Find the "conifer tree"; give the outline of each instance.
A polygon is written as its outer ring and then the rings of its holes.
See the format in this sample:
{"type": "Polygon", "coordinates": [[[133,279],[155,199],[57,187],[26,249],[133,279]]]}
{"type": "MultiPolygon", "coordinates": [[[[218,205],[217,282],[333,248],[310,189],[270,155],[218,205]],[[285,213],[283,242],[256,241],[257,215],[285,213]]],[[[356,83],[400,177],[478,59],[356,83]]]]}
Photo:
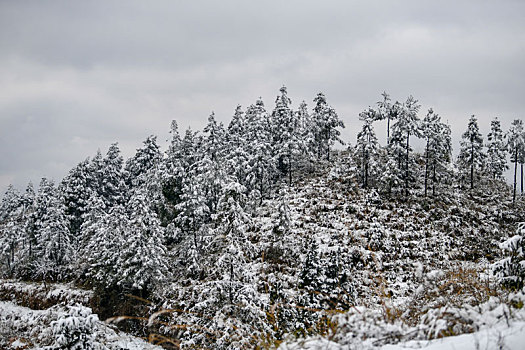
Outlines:
{"type": "Polygon", "coordinates": [[[447,125],[442,123],[440,117],[430,108],[422,123],[422,134],[424,137],[426,142],[424,155],[425,159],[424,190],[425,197],[428,195],[429,181],[430,179],[432,182],[432,195],[435,195],[435,188],[438,178],[444,176],[451,156],[451,148],[450,127],[447,125]]]}
{"type": "Polygon", "coordinates": [[[152,290],[168,277],[168,270],[166,258],[166,249],[163,243],[164,233],[156,214],[152,209],[145,191],[137,190],[132,195],[126,207],[128,217],[126,223],[122,244],[119,251],[117,265],[118,269],[117,272],[118,280],[117,284],[127,288],[142,290],[152,290]]]}
{"type": "Polygon", "coordinates": [[[127,216],[124,208],[122,204],[116,204],[110,208],[106,209],[104,202],[101,198],[95,196],[89,199],[89,209],[81,228],[83,240],[80,251],[79,278],[88,277],[90,283],[96,286],[101,286],[105,288],[115,288],[119,279],[117,273],[118,254],[121,249],[127,224],[127,216]]]}
{"type": "Polygon", "coordinates": [[[487,161],[488,171],[494,179],[498,179],[502,178],[504,172],[508,169],[507,162],[507,149],[506,144],[505,137],[501,128],[501,122],[496,118],[491,121],[491,130],[487,137],[487,161]]]}
{"type": "Polygon", "coordinates": [[[340,139],[340,132],[337,128],[345,128],[344,123],[339,118],[335,110],[327,104],[326,98],[323,93],[319,93],[314,100],[315,105],[312,116],[315,129],[315,136],[314,136],[317,148],[318,158],[320,159],[324,153],[328,162],[330,159],[330,150],[332,145],[336,142],[338,142],[344,146],[344,142],[340,139]]]}
{"type": "Polygon", "coordinates": [[[299,129],[298,131],[301,143],[300,144],[300,151],[297,162],[301,161],[306,162],[310,165],[315,159],[315,126],[313,122],[312,117],[308,111],[308,107],[306,102],[302,101],[299,106],[298,110],[296,112],[299,125],[299,129]]]}
{"type": "Polygon", "coordinates": [[[288,234],[290,231],[292,222],[291,221],[290,208],[288,202],[286,198],[285,193],[281,193],[281,198],[278,209],[278,221],[276,226],[274,230],[277,234],[282,235],[288,234]]]}
{"type": "Polygon", "coordinates": [[[0,204],[0,266],[5,265],[8,276],[12,275],[15,263],[15,253],[17,249],[23,233],[23,223],[19,222],[22,208],[22,195],[11,185],[9,185],[0,204]]]}
{"type": "Polygon", "coordinates": [[[245,115],[240,105],[238,105],[235,111],[232,119],[228,127],[226,137],[227,141],[226,145],[227,149],[225,156],[226,166],[227,172],[235,177],[239,183],[246,185],[247,179],[249,156],[247,152],[248,146],[247,136],[248,128],[245,115]]]}
{"type": "Polygon", "coordinates": [[[106,155],[103,159],[99,160],[99,154],[94,158],[92,162],[98,177],[99,189],[99,195],[104,201],[107,209],[116,204],[121,204],[125,202],[127,191],[123,170],[123,159],[120,154],[120,150],[117,143],[112,143],[109,148],[106,155]]]}
{"type": "Polygon", "coordinates": [[[415,167],[414,160],[409,156],[412,149],[410,145],[410,137],[420,137],[421,135],[419,119],[417,115],[420,107],[417,100],[413,96],[409,96],[404,104],[402,109],[399,113],[395,124],[393,124],[392,129],[391,141],[389,145],[391,149],[391,155],[397,158],[399,169],[399,177],[404,181],[404,192],[405,196],[409,195],[410,184],[415,182],[414,170],[412,169],[415,167]]]}
{"type": "Polygon", "coordinates": [[[40,184],[36,200],[35,220],[36,226],[36,258],[34,272],[38,277],[45,279],[49,277],[59,279],[64,277],[67,269],[67,264],[75,260],[74,240],[69,231],[66,215],[66,209],[58,190],[52,181],[43,178],[40,184]]]}
{"type": "Polygon", "coordinates": [[[126,180],[128,187],[138,187],[148,183],[148,178],[159,165],[162,157],[161,155],[160,148],[156,141],[156,136],[151,135],[143,142],[143,146],[137,150],[134,156],[127,160],[125,168],[126,180]]]}
{"type": "Polygon", "coordinates": [[[34,209],[35,209],[35,192],[32,183],[29,183],[26,188],[25,192],[21,196],[21,200],[20,215],[18,220],[20,233],[17,249],[15,253],[15,258],[18,262],[15,268],[17,277],[27,278],[31,277],[32,269],[31,271],[36,245],[36,237],[34,209]]]}
{"type": "Polygon", "coordinates": [[[375,111],[370,108],[367,110],[359,114],[359,119],[364,122],[363,126],[357,137],[357,149],[360,155],[360,164],[362,184],[364,188],[369,188],[369,179],[372,174],[375,174],[376,160],[379,150],[379,145],[372,124],[376,115],[375,111]]]}
{"type": "Polygon", "coordinates": [[[69,222],[69,228],[72,235],[76,236],[80,233],[80,229],[83,222],[83,217],[87,211],[87,205],[90,197],[97,194],[96,193],[97,188],[93,188],[93,186],[97,180],[96,180],[91,171],[89,160],[88,158],[70,170],[69,174],[63,179],[60,185],[61,194],[63,194],[66,207],[66,212],[69,222]]]}
{"type": "Polygon", "coordinates": [[[458,158],[458,164],[461,170],[465,175],[468,171],[469,173],[470,190],[474,189],[474,183],[476,171],[480,171],[482,167],[485,156],[483,152],[483,139],[479,129],[476,117],[472,115],[469,120],[467,129],[462,136],[463,141],[461,141],[460,146],[461,146],[458,158]]]}
{"type": "Polygon", "coordinates": [[[204,136],[202,146],[202,156],[195,166],[194,170],[200,183],[200,187],[203,191],[203,195],[206,199],[209,212],[212,216],[216,212],[219,199],[226,176],[224,156],[225,148],[225,131],[222,123],[217,123],[213,112],[209,117],[207,126],[204,129],[204,136]]]}
{"type": "Polygon", "coordinates": [[[275,161],[273,161],[274,147],[270,125],[269,117],[267,113],[262,100],[258,99],[254,105],[249,106],[246,112],[246,121],[247,129],[246,134],[247,144],[247,152],[249,156],[247,174],[247,190],[251,198],[261,203],[270,191],[272,180],[276,171],[275,161]]]}
{"type": "Polygon", "coordinates": [[[161,218],[162,221],[172,222],[178,214],[175,208],[181,201],[183,183],[186,173],[186,161],[184,156],[183,143],[178,130],[177,122],[174,119],[171,124],[170,134],[172,135],[166,154],[165,158],[160,164],[160,178],[165,205],[164,206],[161,218]]]}
{"type": "Polygon", "coordinates": [[[220,283],[224,286],[221,288],[225,293],[230,304],[234,303],[238,295],[247,276],[244,270],[245,263],[252,257],[255,251],[254,247],[247,238],[247,229],[251,220],[248,214],[243,210],[243,204],[245,201],[244,195],[245,189],[239,184],[235,182],[230,182],[225,188],[224,193],[221,199],[216,219],[217,227],[215,237],[219,241],[213,245],[220,246],[222,251],[219,256],[216,263],[220,277],[220,283]]]}
{"type": "Polygon", "coordinates": [[[391,122],[397,118],[397,113],[399,110],[399,101],[394,104],[391,103],[391,99],[388,93],[384,92],[380,95],[383,97],[383,100],[378,102],[377,101],[378,109],[377,113],[374,113],[374,119],[379,121],[386,119],[387,121],[387,146],[390,142],[390,126],[391,122]]]}
{"type": "Polygon", "coordinates": [[[520,160],[520,154],[524,152],[525,145],[525,141],[523,124],[522,120],[517,119],[512,122],[510,129],[507,134],[507,145],[510,156],[511,163],[514,163],[514,170],[513,193],[513,203],[516,199],[517,185],[517,166],[520,160]]]}
{"type": "Polygon", "coordinates": [[[277,169],[283,174],[291,173],[291,165],[290,163],[294,145],[292,144],[294,136],[294,114],[290,107],[291,101],[287,94],[287,89],[284,85],[280,90],[281,94],[276,97],[275,106],[270,118],[272,135],[275,153],[274,157],[277,164],[277,169]]]}

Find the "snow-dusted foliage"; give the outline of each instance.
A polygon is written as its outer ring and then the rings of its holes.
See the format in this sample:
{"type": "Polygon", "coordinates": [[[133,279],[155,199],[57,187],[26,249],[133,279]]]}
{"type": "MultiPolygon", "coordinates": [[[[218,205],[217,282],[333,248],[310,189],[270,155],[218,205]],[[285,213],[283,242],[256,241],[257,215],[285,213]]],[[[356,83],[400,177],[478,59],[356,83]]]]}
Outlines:
{"type": "Polygon", "coordinates": [[[495,263],[493,266],[494,271],[501,284],[509,288],[520,290],[524,287],[525,277],[525,223],[519,223],[516,234],[500,244],[500,248],[505,252],[505,258],[495,263]]]}
{"type": "Polygon", "coordinates": [[[78,304],[67,306],[57,305],[44,310],[34,310],[8,302],[0,301],[0,347],[7,349],[84,349],[130,350],[153,349],[159,350],[163,348],[148,343],[143,340],[115,330],[103,322],[99,321],[97,316],[92,313],[91,309],[78,304]]]}
{"type": "Polygon", "coordinates": [[[312,118],[312,125],[314,132],[315,147],[317,150],[317,154],[319,158],[326,156],[326,160],[330,160],[330,148],[337,142],[341,144],[345,144],[340,138],[341,134],[339,128],[344,128],[344,124],[342,120],[340,120],[334,108],[328,105],[325,95],[323,93],[319,93],[314,100],[315,105],[313,109],[312,118]]]}
{"type": "Polygon", "coordinates": [[[461,148],[458,157],[458,166],[460,170],[462,182],[469,184],[471,190],[474,188],[474,184],[479,176],[485,160],[485,153],[483,153],[483,139],[478,127],[477,119],[473,114],[469,120],[467,130],[462,135],[461,148]]]}
{"type": "MultiPolygon", "coordinates": [[[[525,152],[525,136],[523,124],[523,121],[517,119],[512,122],[510,129],[507,134],[507,145],[510,156],[510,160],[514,165],[513,197],[514,202],[516,198],[517,186],[517,169],[518,163],[521,163],[523,167],[523,160],[525,152]]],[[[523,178],[522,180],[522,193],[523,191],[523,178]]],[[[523,168],[522,170],[522,178],[523,176],[523,168]]]]}
{"type": "Polygon", "coordinates": [[[425,160],[424,181],[424,194],[427,196],[430,185],[432,189],[432,195],[436,195],[436,189],[439,183],[445,182],[450,175],[450,166],[452,155],[452,146],[450,126],[441,122],[441,118],[430,108],[422,123],[422,133],[426,143],[424,156],[425,160]]]}
{"type": "Polygon", "coordinates": [[[54,343],[47,348],[51,350],[66,349],[77,350],[100,349],[107,349],[106,347],[96,343],[95,337],[96,327],[98,317],[92,313],[90,309],[78,304],[77,305],[69,306],[67,314],[62,316],[58,320],[51,323],[53,334],[55,339],[54,343]]]}
{"type": "Polygon", "coordinates": [[[504,172],[508,169],[507,160],[507,147],[506,143],[505,136],[501,128],[501,122],[496,118],[491,121],[491,130],[487,137],[487,170],[491,173],[494,178],[501,178],[504,172]]]}
{"type": "Polygon", "coordinates": [[[364,123],[362,129],[357,135],[357,148],[360,155],[360,162],[359,164],[363,188],[367,188],[370,182],[373,182],[376,178],[378,171],[378,167],[379,145],[372,123],[375,119],[376,113],[372,108],[360,113],[359,117],[364,123]]]}
{"type": "MultiPolygon", "coordinates": [[[[294,347],[309,343],[352,348],[372,348],[401,341],[423,340],[479,330],[483,325],[483,313],[505,317],[522,301],[507,298],[500,284],[520,289],[523,285],[523,225],[515,236],[516,223],[525,221],[523,200],[511,194],[501,175],[505,168],[505,144],[515,165],[523,163],[523,127],[516,121],[504,141],[501,125],[494,120],[488,140],[488,157],[484,157],[482,137],[475,118],[470,119],[456,165],[452,161],[451,130],[431,108],[420,121],[418,101],[410,95],[402,104],[383,92],[381,101],[358,115],[363,124],[357,135],[357,143],[342,151],[333,147],[341,140],[342,121],[322,93],[317,94],[310,110],[304,101],[295,107],[284,85],[268,112],[261,98],[245,109],[237,105],[230,122],[223,124],[213,112],[202,131],[186,130],[182,136],[175,121],[171,124],[171,137],[164,153],[154,136],[149,136],[133,156],[125,162],[116,143],[112,144],[104,157],[101,152],[75,166],[57,187],[45,178],[35,193],[30,185],[24,194],[10,186],[0,206],[0,271],[3,276],[42,280],[45,289],[56,279],[92,288],[102,315],[150,340],[183,348],[245,349],[259,348],[294,347]],[[386,123],[387,139],[382,145],[375,133],[378,123],[386,123]],[[496,279],[485,268],[495,262],[496,279]],[[141,302],[141,306],[130,306],[129,298],[141,302]],[[500,247],[500,242],[510,236],[514,236],[500,247]]],[[[113,348],[99,336],[108,330],[83,305],[66,309],[58,306],[45,315],[47,340],[37,345],[58,348],[113,348]]],[[[14,290],[0,287],[1,297],[38,306],[34,299],[51,299],[38,292],[25,299],[14,290]]]]}

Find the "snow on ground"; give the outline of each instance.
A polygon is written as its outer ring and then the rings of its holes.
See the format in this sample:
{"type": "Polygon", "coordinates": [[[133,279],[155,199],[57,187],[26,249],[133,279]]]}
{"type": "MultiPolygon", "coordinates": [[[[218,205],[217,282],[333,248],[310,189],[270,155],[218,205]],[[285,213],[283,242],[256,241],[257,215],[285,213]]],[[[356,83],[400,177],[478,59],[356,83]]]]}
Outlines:
{"type": "MultiPolygon", "coordinates": [[[[71,284],[55,283],[30,282],[0,279],[0,294],[12,301],[25,304],[29,302],[33,299],[35,303],[39,302],[46,307],[62,302],[73,303],[75,302],[87,305],[93,296],[93,291],[82,289],[75,287],[71,284]]],[[[40,305],[27,305],[33,308],[40,305]]]]}
{"type": "MultiPolygon", "coordinates": [[[[64,319],[68,317],[67,308],[59,305],[53,307],[45,310],[33,310],[29,308],[20,306],[12,302],[6,301],[0,301],[0,348],[4,349],[15,349],[29,344],[35,349],[39,349],[45,346],[49,345],[55,341],[52,328],[52,322],[60,319],[64,319]]],[[[125,349],[129,350],[152,349],[161,349],[163,348],[147,343],[140,339],[119,331],[107,325],[96,318],[95,344],[102,349],[125,349]]]]}
{"type": "Polygon", "coordinates": [[[415,349],[422,348],[426,350],[448,350],[452,349],[465,350],[494,349],[517,350],[521,350],[525,348],[525,322],[513,322],[509,327],[504,324],[500,324],[492,328],[486,328],[474,333],[466,334],[427,341],[413,341],[402,344],[390,345],[386,345],[380,348],[382,350],[396,350],[415,349]]]}
{"type": "Polygon", "coordinates": [[[322,338],[310,339],[297,343],[280,345],[279,350],[297,350],[301,349],[314,350],[338,350],[361,349],[400,350],[416,349],[435,350],[494,350],[498,349],[505,350],[522,350],[525,346],[525,322],[522,321],[513,323],[509,326],[502,324],[492,328],[486,328],[474,333],[465,334],[427,341],[412,341],[391,345],[385,345],[379,348],[371,346],[365,342],[359,347],[338,344],[329,340],[322,338]]]}

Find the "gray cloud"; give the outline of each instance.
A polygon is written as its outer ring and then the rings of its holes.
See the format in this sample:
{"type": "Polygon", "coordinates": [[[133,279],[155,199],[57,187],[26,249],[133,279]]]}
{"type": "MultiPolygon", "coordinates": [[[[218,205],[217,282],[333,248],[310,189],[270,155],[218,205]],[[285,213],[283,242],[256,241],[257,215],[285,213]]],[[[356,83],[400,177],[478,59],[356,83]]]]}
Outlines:
{"type": "Polygon", "coordinates": [[[11,182],[19,186],[45,175],[59,179],[74,165],[100,148],[104,151],[111,142],[119,140],[125,156],[130,156],[147,135],[156,134],[161,142],[167,138],[170,119],[177,119],[182,127],[202,128],[212,109],[222,121],[228,121],[237,103],[247,106],[261,95],[270,110],[280,86],[286,83],[295,106],[305,98],[309,104],[318,91],[323,91],[347,124],[343,136],[354,143],[360,111],[378,100],[383,89],[390,92],[393,98],[402,100],[411,93],[427,108],[431,106],[452,124],[456,145],[470,115],[478,115],[483,132],[487,133],[491,117],[499,116],[506,128],[514,118],[522,117],[525,68],[525,4],[521,1],[376,1],[366,5],[356,1],[269,1],[261,2],[225,0],[217,1],[103,1],[0,2],[0,191],[11,182]]]}

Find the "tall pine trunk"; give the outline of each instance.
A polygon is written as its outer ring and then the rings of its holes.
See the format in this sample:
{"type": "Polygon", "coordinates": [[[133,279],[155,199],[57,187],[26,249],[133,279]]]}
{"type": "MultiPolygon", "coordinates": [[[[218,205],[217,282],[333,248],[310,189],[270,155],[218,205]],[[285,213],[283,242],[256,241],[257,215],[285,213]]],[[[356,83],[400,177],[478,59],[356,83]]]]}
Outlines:
{"type": "Polygon", "coordinates": [[[518,147],[516,147],[515,150],[515,154],[514,161],[515,165],[514,170],[514,176],[513,193],[513,203],[514,203],[516,198],[517,180],[517,174],[518,156],[518,147]]]}
{"type": "Polygon", "coordinates": [[[521,188],[521,194],[523,194],[523,163],[520,163],[520,167],[521,169],[520,173],[521,181],[520,180],[521,188]]]}
{"type": "Polygon", "coordinates": [[[429,141],[427,138],[427,142],[425,156],[425,168],[424,187],[424,196],[427,197],[428,179],[428,168],[429,158],[429,154],[428,147],[429,141]]]}
{"type": "Polygon", "coordinates": [[[433,166],[433,170],[432,187],[432,196],[435,197],[435,193],[436,177],[436,161],[434,158],[433,166]]]}
{"type": "Polygon", "coordinates": [[[289,158],[288,165],[289,185],[291,188],[292,184],[292,155],[290,154],[289,153],[288,160],[289,158]]]}
{"type": "Polygon", "coordinates": [[[390,127],[390,115],[388,115],[387,118],[387,146],[390,142],[390,135],[389,131],[390,127]]]}
{"type": "Polygon", "coordinates": [[[471,157],[470,161],[471,165],[470,174],[470,186],[471,190],[473,189],[474,177],[474,152],[473,135],[471,138],[471,157]]]}
{"type": "Polygon", "coordinates": [[[363,187],[366,188],[368,187],[368,166],[369,164],[368,153],[365,149],[363,153],[364,166],[363,187]]]}
{"type": "Polygon", "coordinates": [[[405,179],[405,194],[407,198],[409,194],[408,186],[409,182],[409,138],[410,134],[408,131],[407,135],[406,154],[406,160],[405,179]]]}

